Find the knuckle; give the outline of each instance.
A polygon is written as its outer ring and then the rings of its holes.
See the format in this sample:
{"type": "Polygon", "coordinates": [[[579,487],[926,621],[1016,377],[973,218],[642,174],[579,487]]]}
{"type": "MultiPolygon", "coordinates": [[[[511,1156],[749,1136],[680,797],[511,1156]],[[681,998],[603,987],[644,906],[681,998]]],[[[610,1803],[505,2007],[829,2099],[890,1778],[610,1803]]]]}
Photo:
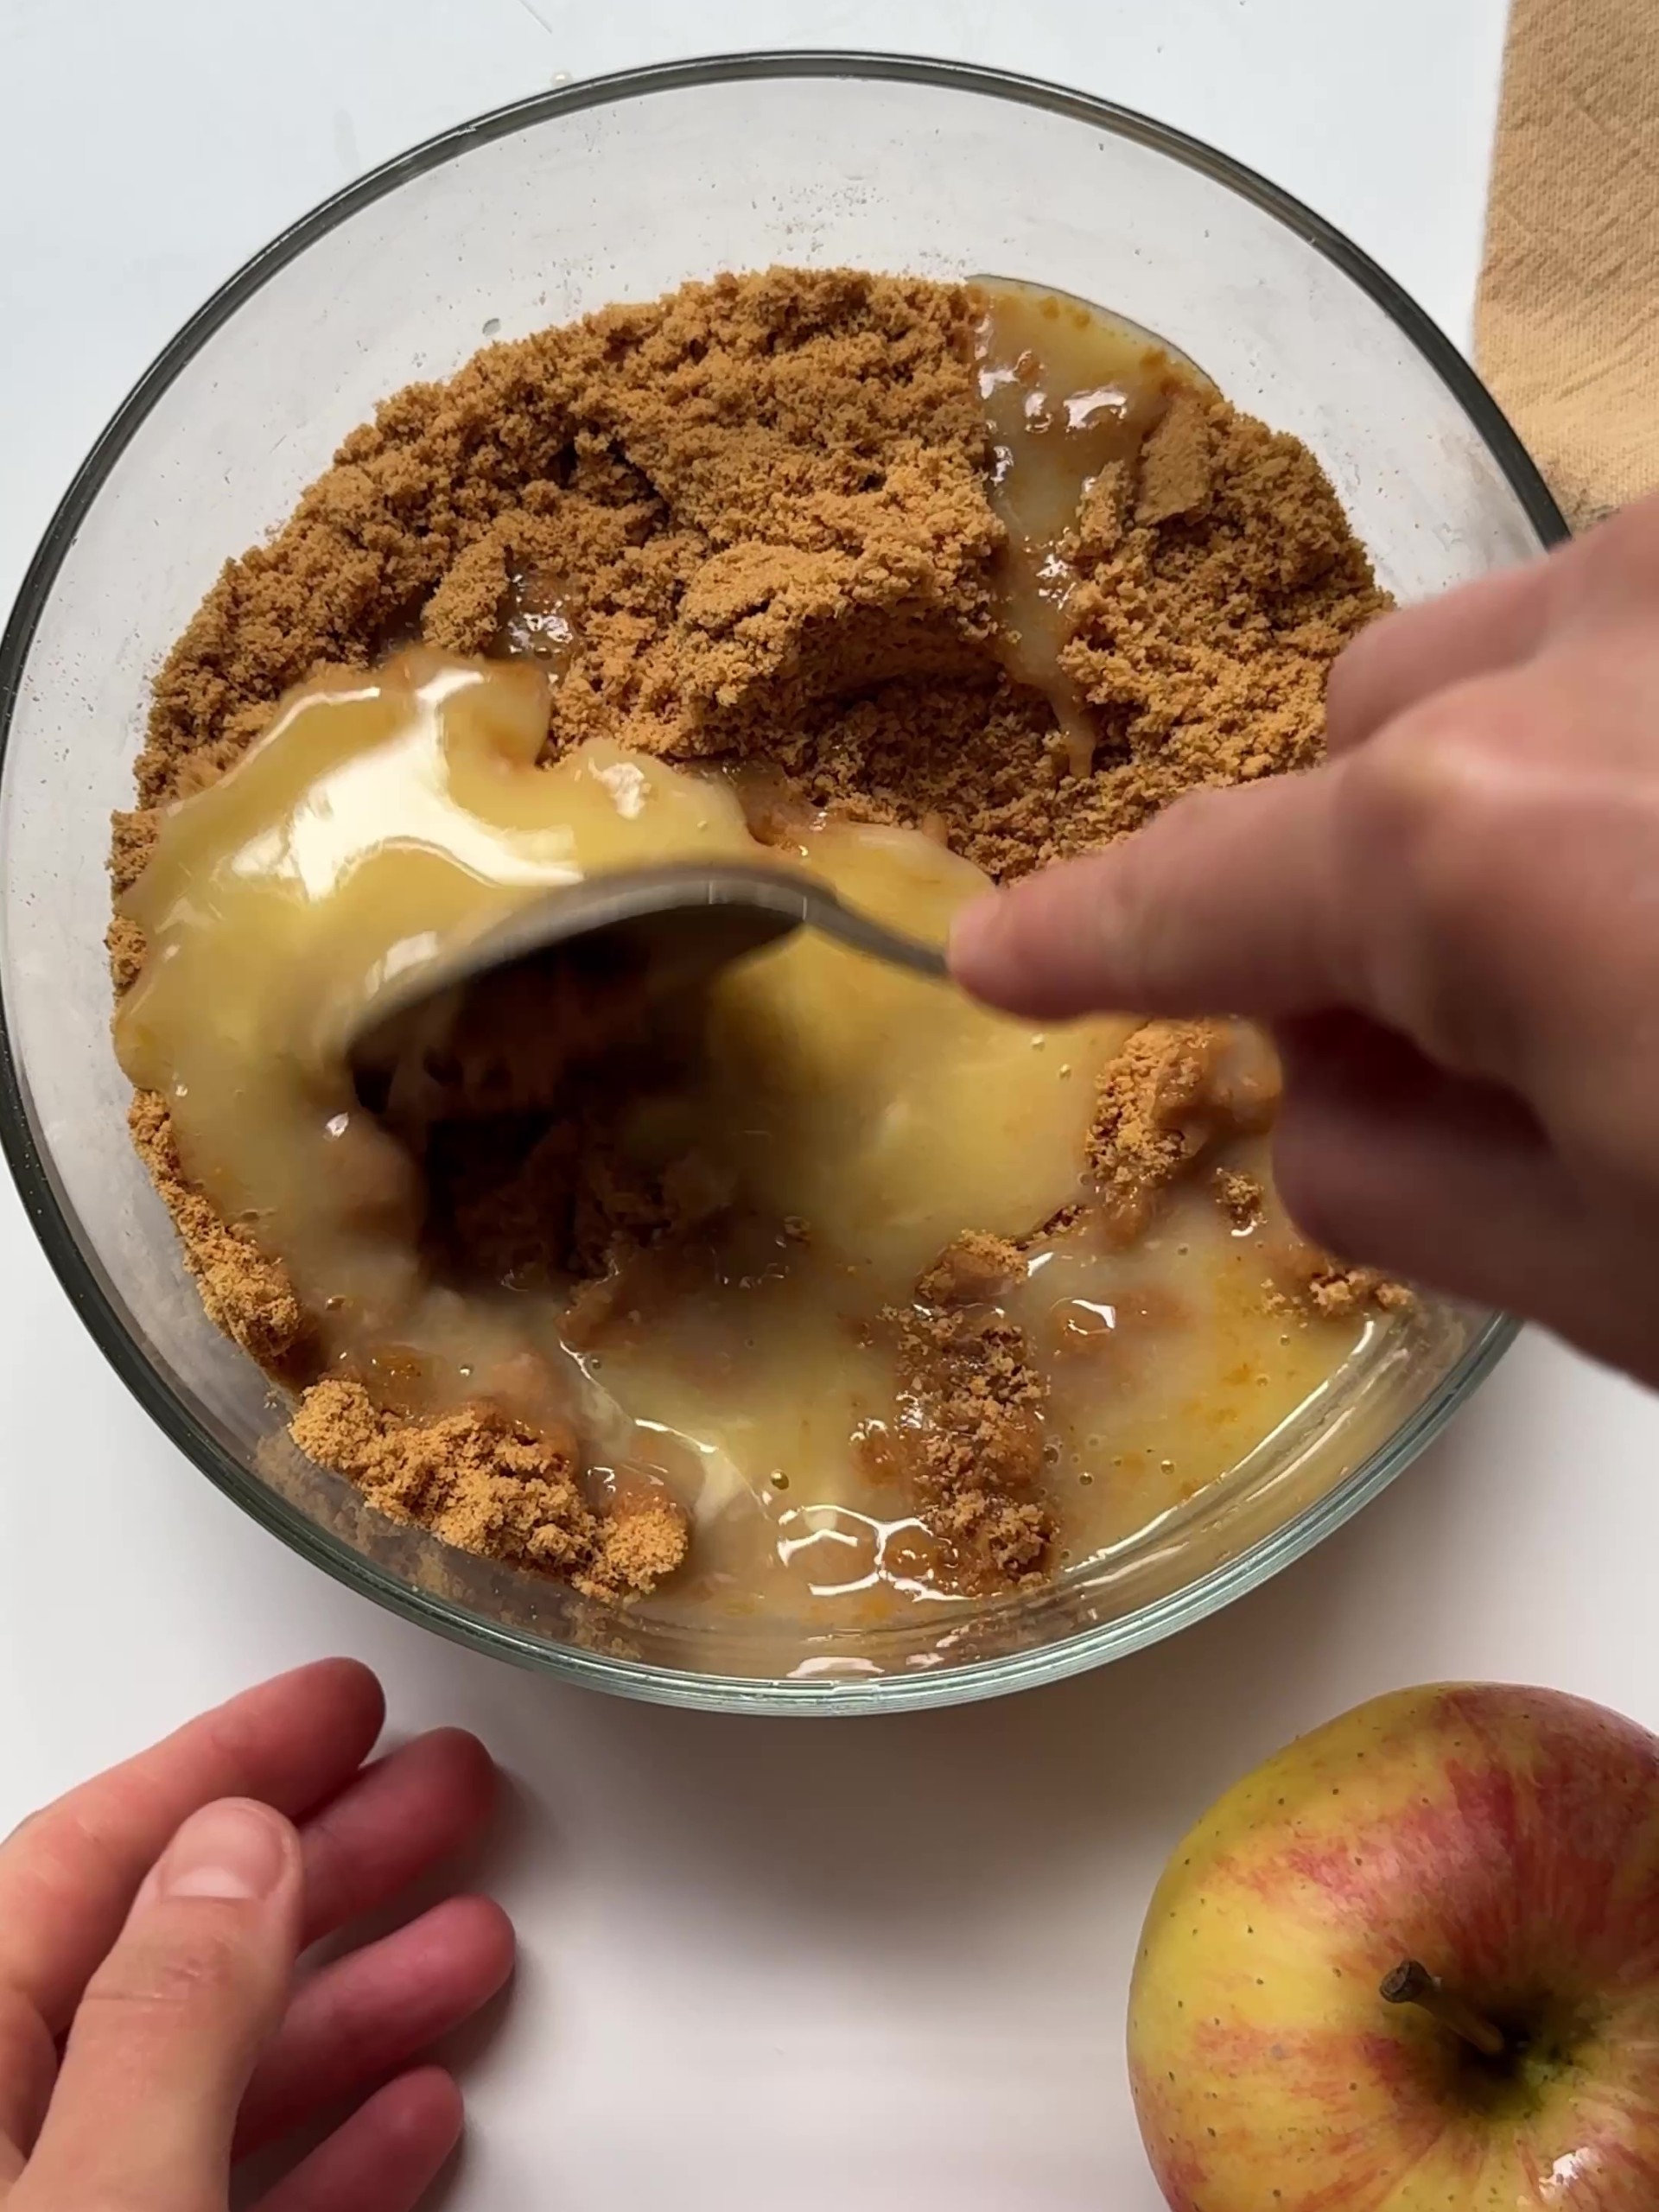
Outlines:
{"type": "MultiPolygon", "coordinates": [[[[82,2012],[91,2008],[130,2019],[137,2015],[173,2016],[217,2008],[225,1993],[238,1991],[245,1977],[244,1948],[230,1928],[200,1926],[191,1929],[188,1939],[129,1944],[119,1947],[90,1985],[82,2001],[82,2012]]],[[[192,1919],[207,1920],[208,1915],[192,1913],[192,1919]]]]}
{"type": "Polygon", "coordinates": [[[1559,842],[1557,784],[1527,766],[1526,704],[1498,680],[1488,679],[1445,696],[1405,718],[1354,762],[1347,820],[1348,865],[1388,901],[1391,919],[1373,938],[1369,982],[1376,1012],[1460,1072],[1495,1075],[1505,1072],[1515,1051],[1515,1022],[1528,987],[1516,947],[1535,942],[1549,898],[1548,855],[1559,842]]]}
{"type": "Polygon", "coordinates": [[[1460,801],[1471,776],[1471,757],[1480,747],[1467,712],[1451,713],[1437,700],[1408,714],[1355,758],[1351,769],[1351,785],[1365,806],[1372,830],[1414,842],[1442,820],[1448,808],[1460,801]]]}
{"type": "Polygon", "coordinates": [[[1138,986],[1165,964],[1161,940],[1168,924],[1167,903],[1157,896],[1161,847],[1169,835],[1166,824],[1179,815],[1190,820],[1191,798],[1185,798],[1130,839],[1120,849],[1088,917],[1091,954],[1138,986]]]}
{"type": "Polygon", "coordinates": [[[47,1816],[47,1808],[38,1808],[27,1814],[10,1828],[0,1841],[0,1851],[23,1841],[35,1830],[47,1816]]]}
{"type": "Polygon", "coordinates": [[[1461,925],[1484,905],[1491,865],[1505,830],[1506,807],[1491,717],[1473,702],[1451,696],[1408,716],[1352,761],[1344,813],[1353,861],[1388,870],[1392,890],[1433,925],[1461,925]]]}
{"type": "Polygon", "coordinates": [[[96,1831],[89,1827],[83,1815],[80,1790],[73,1790],[27,1813],[8,1834],[1,1848],[33,1838],[50,1839],[54,1849],[66,1855],[81,1857],[98,1848],[99,1840],[96,1831]]]}
{"type": "Polygon", "coordinates": [[[1239,791],[1208,789],[1185,793],[1116,849],[1109,874],[1110,901],[1100,915],[1101,944],[1112,969],[1139,1002],[1162,1001],[1172,993],[1184,1001],[1193,962],[1195,936],[1202,908],[1191,895],[1192,853],[1211,849],[1242,796],[1239,791]],[[1188,896],[1172,896],[1173,887],[1186,887],[1188,896]]]}

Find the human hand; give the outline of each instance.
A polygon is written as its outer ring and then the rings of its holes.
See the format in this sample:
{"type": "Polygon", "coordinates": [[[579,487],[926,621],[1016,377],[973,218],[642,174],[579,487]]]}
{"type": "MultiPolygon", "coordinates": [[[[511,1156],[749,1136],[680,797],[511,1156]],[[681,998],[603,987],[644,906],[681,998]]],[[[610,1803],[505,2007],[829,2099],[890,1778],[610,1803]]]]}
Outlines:
{"type": "Polygon", "coordinates": [[[385,1717],[381,1690],[367,1669],[342,1659],[307,1667],[248,1692],[26,1821],[0,1848],[0,2204],[6,2212],[226,2212],[232,2163],[343,2101],[356,2108],[260,2201],[259,2212],[406,2212],[420,2197],[461,2133],[460,2094],[448,2074],[410,2062],[499,1990],[512,1969],[512,1931],[499,1909],[484,1897],[454,1897],[293,1982],[299,1949],[395,1898],[418,1876],[479,1834],[491,1810],[495,1777],[482,1745],[458,1730],[437,1730],[364,1767],[385,1717]]]}
{"type": "Polygon", "coordinates": [[[1540,1319],[1604,1358],[1659,1383],[1659,1316],[1651,1289],[1659,1216],[1659,501],[1648,501],[1542,563],[1385,619],[1336,664],[1328,692],[1329,763],[1311,773],[1187,798],[1120,846],[1033,878],[966,911],[952,941],[953,969],[970,992],[1031,1018],[1116,1007],[1174,1016],[1224,1009],[1273,1026],[1286,1068],[1274,1170],[1287,1206],[1308,1235],[1339,1255],[1540,1319]]]}

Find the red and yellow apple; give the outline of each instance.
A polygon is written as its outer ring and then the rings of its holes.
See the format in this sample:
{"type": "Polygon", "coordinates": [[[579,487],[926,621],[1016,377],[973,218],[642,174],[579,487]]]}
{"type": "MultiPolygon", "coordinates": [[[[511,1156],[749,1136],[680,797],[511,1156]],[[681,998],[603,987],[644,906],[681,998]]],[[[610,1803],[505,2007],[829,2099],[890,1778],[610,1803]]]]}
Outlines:
{"type": "Polygon", "coordinates": [[[1291,1745],[1224,1796],[1176,1850],[1150,1904],[1133,1980],[1128,2036],[1133,2094],[1156,2177],[1173,2212],[1659,2212],[1659,1741],[1627,1719],[1564,1694],[1472,1684],[1408,1690],[1374,1700],[1291,1745]]]}

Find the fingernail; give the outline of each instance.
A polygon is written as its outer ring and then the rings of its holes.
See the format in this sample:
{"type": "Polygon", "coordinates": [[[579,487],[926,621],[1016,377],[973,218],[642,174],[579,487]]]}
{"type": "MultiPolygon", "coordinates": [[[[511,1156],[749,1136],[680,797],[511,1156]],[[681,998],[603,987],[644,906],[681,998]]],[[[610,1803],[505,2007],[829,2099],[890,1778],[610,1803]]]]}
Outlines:
{"type": "Polygon", "coordinates": [[[273,1894],[282,1879],[289,1859],[286,1823],[267,1808],[247,1801],[227,1801],[207,1807],[190,1818],[178,1832],[156,1867],[154,1880],[156,1894],[167,1898],[212,1898],[243,1901],[264,1899],[273,1894]]]}

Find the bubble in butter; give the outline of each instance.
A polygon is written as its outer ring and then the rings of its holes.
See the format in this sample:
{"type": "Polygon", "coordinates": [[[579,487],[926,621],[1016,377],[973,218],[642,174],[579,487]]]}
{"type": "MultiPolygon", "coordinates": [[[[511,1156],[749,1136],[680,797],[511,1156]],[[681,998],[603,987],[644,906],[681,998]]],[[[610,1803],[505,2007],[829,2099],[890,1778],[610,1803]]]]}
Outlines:
{"type": "MultiPolygon", "coordinates": [[[[1129,1025],[1103,1019],[1045,1034],[976,1007],[951,988],[892,970],[804,932],[728,972],[714,994],[703,1069],[676,1109],[696,1149],[721,1162],[748,1212],[776,1227],[758,1264],[717,1268],[658,1328],[628,1331],[598,1359],[565,1340],[569,1287],[459,1288],[435,1279],[422,1250],[422,1179],[406,1150],[358,1103],[343,1043],[376,991],[522,904],[589,874],[671,857],[757,852],[732,785],[597,741],[542,767],[548,677],[525,663],[461,663],[416,651],[372,675],[329,673],[289,697],[264,740],[215,785],[173,808],[125,907],[146,933],[146,963],[117,1017],[117,1051],[131,1081],[166,1098],[183,1167],[218,1207],[283,1262],[316,1327],[319,1370],[397,1378],[410,1408],[430,1411],[488,1396],[530,1423],[575,1421],[593,1461],[655,1469],[705,1515],[746,1498],[768,1513],[834,1508],[861,1490],[854,1433],[891,1402],[891,1364],[860,1333],[964,1228],[1023,1236],[1077,1198],[1096,1076],[1129,1025]]],[[[982,873],[917,832],[807,821],[784,856],[825,875],[847,899],[937,942],[957,906],[987,887],[982,873]]]]}

